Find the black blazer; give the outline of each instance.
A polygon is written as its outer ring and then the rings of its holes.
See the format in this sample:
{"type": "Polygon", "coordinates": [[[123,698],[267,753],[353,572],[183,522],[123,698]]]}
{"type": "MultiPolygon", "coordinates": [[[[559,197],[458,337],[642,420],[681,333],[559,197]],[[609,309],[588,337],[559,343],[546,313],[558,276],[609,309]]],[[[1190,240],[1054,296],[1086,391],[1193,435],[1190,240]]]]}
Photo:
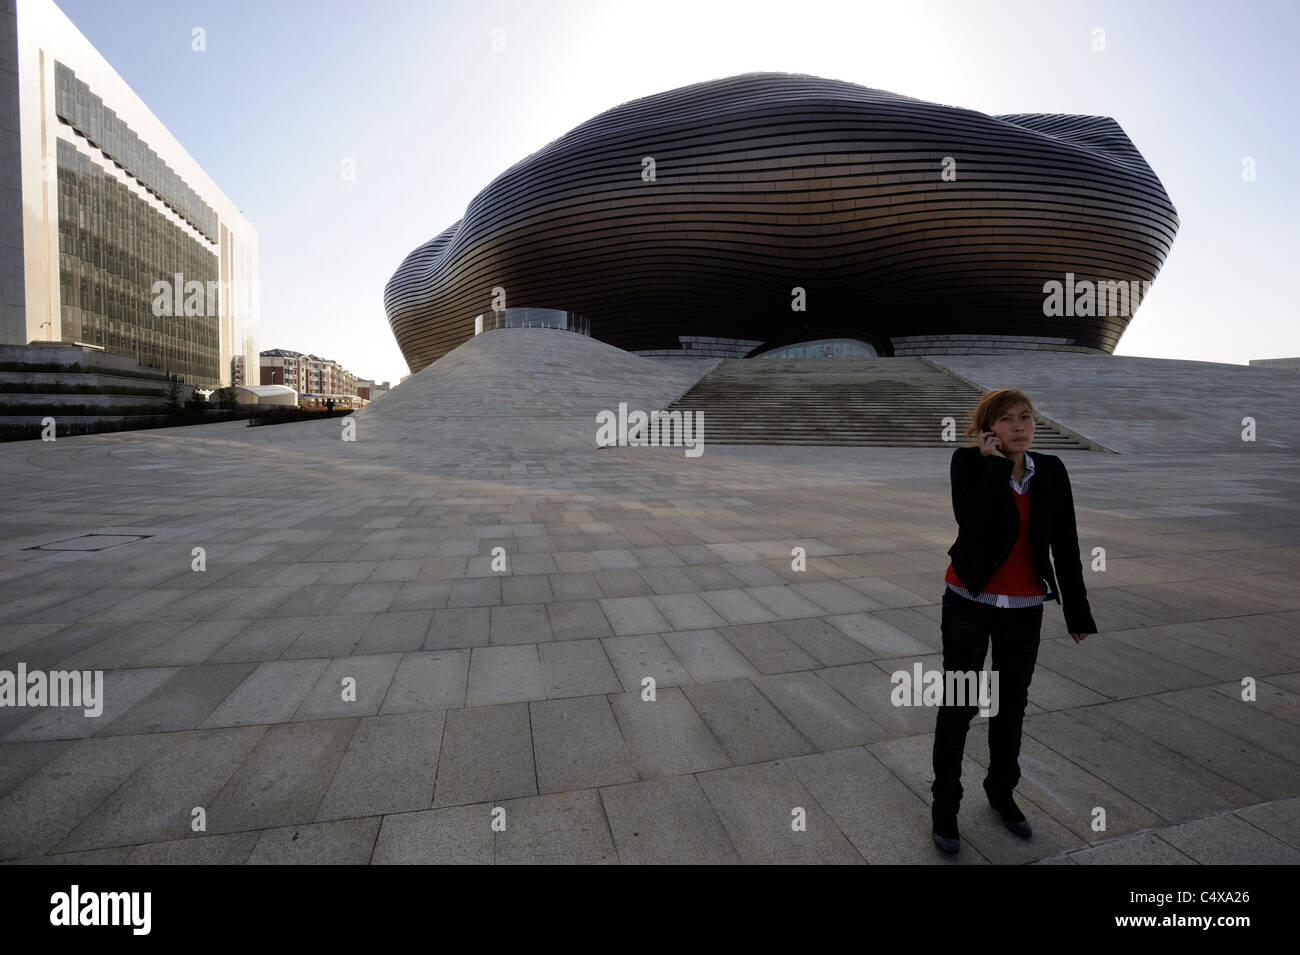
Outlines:
{"type": "MultiPolygon", "coordinates": [[[[954,514],[959,526],[958,538],[948,552],[955,572],[971,595],[978,595],[1010,554],[1019,532],[1019,514],[1009,481],[1015,464],[1008,458],[982,454],[977,446],[955,449],[950,468],[954,514]]],[[[1096,634],[1084,585],[1070,481],[1064,464],[1058,456],[1028,450],[1036,468],[1029,487],[1031,544],[1036,570],[1049,591],[1046,599],[1061,602],[1068,632],[1096,634]],[[1049,545],[1056,569],[1048,560],[1049,545]]]]}

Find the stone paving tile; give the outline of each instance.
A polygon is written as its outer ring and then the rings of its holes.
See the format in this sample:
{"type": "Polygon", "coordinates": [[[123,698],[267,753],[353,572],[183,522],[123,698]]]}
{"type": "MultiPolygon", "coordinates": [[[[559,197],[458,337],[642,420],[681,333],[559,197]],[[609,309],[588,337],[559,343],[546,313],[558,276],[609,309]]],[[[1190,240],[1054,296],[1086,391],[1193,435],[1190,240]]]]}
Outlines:
{"type": "Polygon", "coordinates": [[[614,633],[610,628],[599,603],[595,601],[576,600],[548,604],[546,608],[549,618],[551,631],[555,640],[582,640],[610,636],[614,633]]]}
{"type": "MultiPolygon", "coordinates": [[[[878,576],[844,578],[841,582],[865,595],[882,608],[903,608],[932,603],[934,599],[932,595],[914,593],[878,576]]],[[[885,619],[883,611],[877,611],[877,615],[885,619]]]]}
{"type": "MultiPolygon", "coordinates": [[[[1163,825],[1161,817],[1026,733],[1023,737],[1020,759],[1022,778],[1016,789],[1016,801],[1023,806],[1031,802],[1083,841],[1092,842],[1112,839],[1163,825]],[[1092,829],[1101,819],[1097,811],[1100,807],[1104,812],[1104,830],[1092,829]]],[[[981,720],[982,725],[974,728],[965,754],[984,771],[988,766],[987,725],[981,720]]],[[[973,777],[967,791],[977,800],[982,799],[982,771],[977,778],[973,777]]]]}
{"type": "Polygon", "coordinates": [[[675,658],[685,667],[691,680],[701,683],[759,676],[758,672],[743,655],[715,630],[704,630],[665,634],[662,638],[675,658]]]}
{"type": "Polygon", "coordinates": [[[762,623],[778,619],[780,615],[774,612],[741,589],[702,591],[699,597],[730,625],[751,624],[762,623]]]}
{"type": "Polygon", "coordinates": [[[207,620],[179,628],[180,632],[170,639],[155,645],[132,658],[128,665],[133,667],[182,666],[203,663],[247,626],[247,620],[207,620]]]}
{"type": "Polygon", "coordinates": [[[490,623],[489,636],[491,644],[533,644],[550,641],[554,639],[545,605],[539,604],[490,607],[490,623]]]}
{"type": "MultiPolygon", "coordinates": [[[[1257,710],[1285,721],[1293,725],[1300,725],[1300,686],[1294,689],[1288,688],[1288,678],[1281,677],[1259,682],[1255,687],[1255,698],[1252,704],[1257,710]]],[[[1230,697],[1236,701],[1240,701],[1243,690],[1241,684],[1231,685],[1216,685],[1211,689],[1225,697],[1230,697]]]]}
{"type": "Polygon", "coordinates": [[[256,831],[249,831],[210,836],[193,836],[183,839],[140,845],[130,849],[124,860],[125,864],[160,865],[236,865],[246,863],[261,834],[256,831]]]}
{"type": "Polygon", "coordinates": [[[315,618],[281,618],[275,620],[253,621],[235,637],[207,659],[206,663],[210,665],[245,662],[262,662],[278,659],[303,633],[315,618]]]}
{"type": "Polygon", "coordinates": [[[467,706],[475,706],[521,702],[545,698],[543,682],[537,647],[531,644],[516,646],[479,647],[472,649],[467,692],[467,706]]]}
{"type": "Polygon", "coordinates": [[[678,565],[645,567],[638,571],[640,576],[656,595],[665,595],[695,593],[701,588],[680,568],[680,561],[678,565]]]}
{"type": "Polygon", "coordinates": [[[468,608],[451,608],[434,611],[422,650],[442,650],[488,646],[489,640],[490,607],[472,607],[468,608]]]}
{"type": "MultiPolygon", "coordinates": [[[[86,706],[65,706],[15,710],[15,714],[24,717],[18,725],[3,736],[3,741],[11,743],[47,739],[82,738],[105,732],[118,717],[180,673],[180,668],[168,667],[119,670],[109,670],[103,674],[101,698],[96,705],[103,706],[99,716],[86,716],[86,706]]],[[[84,675],[82,703],[87,702],[84,675]]],[[[99,683],[93,677],[90,683],[99,683]]]]}
{"type": "Polygon", "coordinates": [[[434,808],[538,794],[529,708],[525,703],[493,706],[477,706],[462,710],[452,710],[447,713],[433,801],[434,808]]]}
{"type": "Polygon", "coordinates": [[[638,778],[621,732],[605,695],[530,703],[530,712],[539,792],[548,793],[575,790],[632,781],[638,778]]]}
{"type": "Polygon", "coordinates": [[[1300,850],[1300,796],[1236,810],[1237,815],[1254,826],[1295,848],[1300,850]]]}
{"type": "Polygon", "coordinates": [[[771,674],[814,668],[818,666],[817,660],[804,651],[772,624],[719,628],[719,632],[762,674],[771,674]]]}
{"type": "Polygon", "coordinates": [[[36,857],[25,859],[7,860],[0,862],[3,866],[24,865],[65,865],[88,866],[113,866],[123,864],[131,851],[129,847],[116,847],[83,852],[63,853],[36,857]]]}
{"type": "Polygon", "coordinates": [[[390,683],[380,711],[384,714],[458,708],[465,706],[471,652],[467,649],[446,651],[410,653],[403,655],[390,683]]]}
{"type": "MultiPolygon", "coordinates": [[[[988,804],[980,783],[985,773],[970,757],[972,749],[987,748],[983,735],[973,729],[968,737],[961,781],[965,790],[958,818],[958,825],[963,843],[962,854],[972,847],[993,864],[1020,864],[1081,848],[1083,841],[1027,800],[1016,800],[1033,828],[1033,839],[1023,840],[1006,830],[999,817],[988,804]]],[[[905,739],[881,742],[868,747],[869,751],[928,805],[931,801],[933,736],[916,736],[905,739]]],[[[923,843],[930,842],[930,828],[924,825],[915,837],[923,843]]]]}
{"type": "MultiPolygon", "coordinates": [[[[0,667],[14,671],[19,663],[24,663],[29,670],[67,669],[62,662],[75,659],[107,639],[115,639],[123,630],[122,624],[76,625],[51,624],[57,631],[17,648],[0,658],[0,667]]],[[[162,641],[175,633],[175,628],[164,624],[142,628],[149,631],[148,640],[162,641]]],[[[8,718],[0,713],[0,727],[8,718]]],[[[5,629],[6,625],[0,628],[0,634],[5,629]]]]}
{"type": "Polygon", "coordinates": [[[663,639],[657,633],[638,636],[612,637],[601,641],[609,659],[625,690],[640,692],[647,678],[653,679],[657,687],[677,686],[690,681],[690,675],[683,665],[676,659],[663,639]]]}
{"type": "MultiPolygon", "coordinates": [[[[520,577],[538,577],[545,576],[548,580],[549,589],[549,578],[558,572],[553,558],[550,553],[539,552],[537,553],[521,553],[512,557],[510,561],[512,572],[520,577]]],[[[544,538],[538,538],[540,543],[545,544],[550,543],[544,538]]],[[[547,600],[553,599],[548,596],[547,600]]]]}
{"type": "Polygon", "coordinates": [[[652,590],[636,570],[629,569],[621,570],[604,570],[592,572],[591,576],[600,588],[602,596],[607,599],[613,600],[643,597],[651,594],[652,590]]]}
{"type": "Polygon", "coordinates": [[[1123,631],[1107,634],[1107,639],[1133,649],[1144,651],[1192,670],[1203,675],[1213,681],[1231,680],[1240,676],[1242,669],[1240,662],[1222,654],[1218,654],[1178,639],[1178,633],[1187,624],[1179,624],[1161,628],[1151,628],[1135,631],[1123,631]]]}
{"type": "MultiPolygon", "coordinates": [[[[1040,660],[1033,673],[1029,690],[1029,699],[1032,705],[1042,710],[1069,709],[1106,702],[1107,698],[1093,691],[1043,664],[1040,660]]],[[[941,657],[937,657],[936,669],[943,665],[941,657]]]]}
{"type": "Polygon", "coordinates": [[[931,825],[930,805],[912,791],[872,754],[864,748],[856,747],[784,759],[784,763],[826,812],[862,857],[870,864],[934,864],[941,861],[969,864],[986,861],[971,846],[965,846],[954,860],[944,856],[932,842],[918,837],[929,833],[931,825]]]}
{"type": "Polygon", "coordinates": [[[186,590],[176,589],[157,589],[138,592],[130,599],[116,604],[104,610],[89,615],[84,618],[87,623],[114,622],[136,624],[146,623],[154,619],[159,611],[187,598],[190,592],[186,590]]]}
{"type": "Polygon", "coordinates": [[[876,610],[871,613],[877,619],[925,645],[932,651],[941,652],[942,648],[941,615],[941,607],[922,605],[908,607],[876,610]]]}
{"type": "MultiPolygon", "coordinates": [[[[361,583],[369,579],[379,565],[379,561],[351,561],[347,559],[359,548],[349,545],[345,545],[337,552],[340,556],[338,561],[320,561],[322,571],[315,582],[319,584],[328,584],[345,585],[361,583]]],[[[310,554],[312,561],[317,560],[317,554],[328,553],[323,548],[310,554]]]]}
{"type": "Polygon", "coordinates": [[[754,685],[815,748],[822,751],[875,742],[888,736],[887,732],[811,671],[761,677],[753,681],[754,685]]]}
{"type": "Polygon", "coordinates": [[[639,775],[644,779],[692,773],[729,766],[731,762],[719,742],[679,688],[660,688],[653,702],[643,700],[639,691],[610,696],[610,701],[624,739],[639,775]]]}
{"type": "Polygon", "coordinates": [[[1045,641],[1040,645],[1039,662],[1079,684],[1100,694],[1114,698],[1125,698],[1206,684],[1205,675],[1144,652],[1112,641],[1090,639],[1083,644],[1066,646],[1062,641],[1045,641]]]}
{"type": "MultiPolygon", "coordinates": [[[[290,594],[284,599],[276,602],[275,606],[254,616],[267,616],[273,618],[284,616],[324,616],[336,611],[343,613],[379,612],[387,608],[387,601],[368,600],[353,596],[353,592],[369,585],[359,584],[349,590],[337,585],[330,584],[290,588],[290,594]]],[[[396,588],[397,585],[372,585],[396,588]]]]}
{"type": "MultiPolygon", "coordinates": [[[[823,669],[815,671],[820,679],[834,689],[874,723],[881,727],[888,738],[934,733],[937,711],[932,707],[894,704],[894,692],[898,686],[891,678],[898,668],[911,675],[911,666],[897,666],[884,661],[823,669]]],[[[942,661],[936,656],[919,658],[924,669],[939,669],[942,661]]]]}
{"type": "MultiPolygon", "coordinates": [[[[20,652],[22,647],[30,647],[36,642],[62,630],[68,629],[67,625],[55,623],[39,624],[25,624],[0,622],[4,624],[0,628],[0,660],[6,659],[11,652],[20,652]]],[[[140,627],[132,628],[119,627],[112,629],[119,633],[132,633],[144,628],[140,627]]],[[[160,629],[160,633],[168,633],[167,629],[160,629]]]]}
{"type": "Polygon", "coordinates": [[[369,656],[353,656],[332,661],[313,686],[290,719],[297,721],[350,717],[371,716],[378,712],[401,657],[396,654],[369,656]]]}
{"type": "Polygon", "coordinates": [[[1194,865],[1194,861],[1161,838],[1158,833],[1147,832],[1105,842],[1100,845],[1072,852],[1066,857],[1075,864],[1088,865],[1194,865]]]}
{"type": "Polygon", "coordinates": [[[869,650],[821,617],[811,617],[803,619],[779,621],[774,624],[775,628],[824,666],[836,666],[869,661],[875,657],[869,650]]]}
{"type": "Polygon", "coordinates": [[[819,606],[802,597],[789,586],[768,585],[748,588],[745,592],[781,619],[785,620],[819,617],[824,613],[819,606]]]}
{"type": "Polygon", "coordinates": [[[354,651],[362,636],[377,616],[372,613],[341,613],[310,618],[299,636],[283,653],[281,659],[287,660],[338,657],[348,656],[354,651]]]}
{"type": "Polygon", "coordinates": [[[744,862],[750,864],[795,863],[863,864],[864,860],[814,798],[785,764],[779,761],[701,773],[699,782],[726,829],[744,862]]]}
{"type": "Polygon", "coordinates": [[[618,857],[599,793],[595,788],[512,800],[504,802],[506,829],[495,834],[495,860],[503,864],[598,864],[618,862],[618,857]]]}
{"type": "Polygon", "coordinates": [[[499,578],[468,578],[453,581],[447,604],[448,608],[493,606],[501,604],[501,587],[499,578]]]}
{"type": "Polygon", "coordinates": [[[554,699],[620,692],[624,689],[615,673],[603,646],[599,640],[553,642],[537,646],[546,698],[554,699]]]}
{"type": "Polygon", "coordinates": [[[15,787],[0,800],[0,860],[47,853],[137,770],[156,756],[168,743],[165,735],[106,737],[80,741],[15,787]]]}
{"type": "MultiPolygon", "coordinates": [[[[1104,708],[1105,714],[1174,753],[1194,761],[1208,771],[1226,775],[1267,799],[1284,798],[1300,790],[1300,765],[1277,756],[1192,714],[1163,704],[1158,697],[1112,703],[1104,708]]],[[[1300,742],[1293,736],[1292,758],[1300,762],[1300,742]]]]}
{"type": "Polygon", "coordinates": [[[267,727],[254,748],[235,774],[207,807],[208,832],[212,834],[311,823],[359,721],[355,718],[312,722],[282,723],[267,727]]]}
{"type": "Polygon", "coordinates": [[[696,630],[725,625],[729,623],[698,595],[693,593],[681,593],[670,595],[657,595],[649,599],[668,622],[668,628],[674,630],[696,630]]]}
{"type": "Polygon", "coordinates": [[[491,805],[481,804],[388,815],[383,818],[371,858],[371,864],[408,864],[431,865],[460,864],[492,864],[494,857],[491,805]]]}
{"type": "Polygon", "coordinates": [[[330,664],[325,658],[287,661],[273,661],[261,664],[205,719],[199,724],[201,728],[236,725],[272,723],[284,723],[291,719],[303,701],[330,664]]]}
{"type": "Polygon", "coordinates": [[[62,754],[74,743],[70,740],[58,740],[5,744],[0,743],[0,797],[4,796],[62,754]]]}
{"type": "Polygon", "coordinates": [[[424,562],[424,558],[412,558],[381,561],[371,575],[367,578],[368,582],[412,581],[418,578],[424,562]]]}
{"type": "Polygon", "coordinates": [[[553,596],[548,577],[544,575],[531,575],[527,576],[504,576],[501,581],[503,604],[531,604],[542,606],[553,601],[553,596]]]}
{"type": "Polygon", "coordinates": [[[924,655],[932,652],[933,647],[906,634],[870,613],[827,616],[825,620],[879,658],[889,659],[911,655],[924,655]]]}
{"type": "Polygon", "coordinates": [[[705,864],[736,863],[742,861],[731,839],[696,777],[691,774],[603,788],[600,794],[620,862],[640,864],[705,864]]]}
{"type": "Polygon", "coordinates": [[[700,591],[722,591],[739,589],[742,582],[722,567],[692,564],[681,568],[683,573],[694,582],[700,591]]]}
{"type": "Polygon", "coordinates": [[[605,596],[599,584],[591,573],[570,573],[552,575],[549,580],[556,603],[576,601],[595,601],[605,596]]]}
{"type": "Polygon", "coordinates": [[[21,616],[13,617],[27,623],[69,623],[81,621],[101,611],[137,597],[139,592],[135,590],[103,588],[89,592],[76,592],[60,602],[48,604],[21,616]]]}
{"type": "Polygon", "coordinates": [[[451,582],[446,580],[433,580],[416,579],[403,581],[397,593],[388,607],[388,612],[444,609],[447,605],[451,590],[451,582]]]}
{"type": "Polygon", "coordinates": [[[361,719],[315,816],[317,821],[389,814],[430,808],[445,719],[444,711],[369,716],[361,719]]]}
{"type": "Polygon", "coordinates": [[[424,580],[455,580],[465,577],[467,562],[465,558],[444,556],[425,559],[422,563],[417,579],[424,580]]]}
{"type": "Polygon", "coordinates": [[[81,591],[75,588],[66,588],[35,591],[26,586],[7,586],[0,589],[0,622],[21,621],[30,624],[48,623],[53,624],[69,622],[65,620],[35,621],[22,619],[42,609],[59,605],[80,595],[81,591]]]}
{"type": "Polygon", "coordinates": [[[194,729],[256,669],[256,663],[207,664],[187,667],[113,721],[106,729],[108,733],[119,734],[165,732],[194,729]]]}
{"type": "Polygon", "coordinates": [[[121,784],[93,813],[55,847],[57,851],[78,851],[113,846],[170,841],[184,838],[191,833],[195,807],[207,808],[266,733],[264,726],[165,734],[166,748],[121,784]]]}
{"type": "Polygon", "coordinates": [[[648,597],[621,597],[602,599],[599,604],[615,635],[620,636],[659,633],[675,629],[648,597]]]}
{"type": "Polygon", "coordinates": [[[1165,820],[1173,822],[1200,817],[1240,805],[1254,804],[1262,801],[1259,797],[1167,750],[1099,712],[1100,706],[1082,709],[1034,715],[1025,718],[1024,732],[1067,758],[1165,820]]]}
{"type": "Polygon", "coordinates": [[[1300,865],[1300,850],[1250,824],[1233,813],[1229,812],[1160,830],[1160,838],[1199,864],[1208,865],[1300,865]]]}
{"type": "Polygon", "coordinates": [[[877,609],[884,605],[838,580],[810,582],[792,585],[792,589],[806,599],[821,608],[821,612],[828,614],[852,614],[877,609]]]}
{"type": "Polygon", "coordinates": [[[352,653],[356,655],[367,655],[409,652],[419,650],[423,646],[432,617],[432,611],[391,611],[386,613],[377,614],[362,634],[352,653]]]}
{"type": "Polygon", "coordinates": [[[683,691],[701,718],[721,744],[733,764],[740,765],[765,762],[779,758],[815,752],[817,748],[803,735],[747,679],[735,679],[722,682],[686,686],[683,691]]]}

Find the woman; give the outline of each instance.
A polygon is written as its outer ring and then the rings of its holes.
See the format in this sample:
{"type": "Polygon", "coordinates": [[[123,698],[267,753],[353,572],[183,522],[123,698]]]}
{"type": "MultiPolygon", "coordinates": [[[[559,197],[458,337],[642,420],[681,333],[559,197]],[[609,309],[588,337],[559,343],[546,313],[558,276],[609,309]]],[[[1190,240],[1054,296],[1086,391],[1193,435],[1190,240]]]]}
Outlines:
{"type": "MultiPolygon", "coordinates": [[[[991,640],[996,706],[989,724],[989,765],[983,788],[1008,829],[1026,839],[1033,833],[1011,794],[1020,777],[1019,752],[1027,693],[1037,656],[1044,600],[1061,601],[1067,629],[1077,644],[1096,631],[1084,587],[1070,482],[1064,464],[1058,457],[1028,450],[1034,435],[1034,410],[1028,394],[1009,388],[985,393],[975,411],[966,435],[977,436],[975,445],[956,449],[950,467],[954,513],[959,527],[945,579],[941,624],[945,686],[950,692],[956,685],[947,672],[979,673],[991,640]]],[[[933,752],[933,840],[943,851],[956,852],[961,846],[956,820],[963,789],[960,780],[962,758],[969,722],[979,708],[947,697],[938,711],[933,752]]]]}

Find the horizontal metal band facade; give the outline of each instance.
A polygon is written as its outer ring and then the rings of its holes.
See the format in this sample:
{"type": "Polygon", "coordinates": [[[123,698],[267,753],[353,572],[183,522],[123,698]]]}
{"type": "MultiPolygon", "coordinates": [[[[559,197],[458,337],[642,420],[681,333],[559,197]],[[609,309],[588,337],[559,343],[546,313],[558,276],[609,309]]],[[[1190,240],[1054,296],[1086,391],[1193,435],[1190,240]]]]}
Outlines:
{"type": "Polygon", "coordinates": [[[1112,352],[1131,316],[1045,316],[1046,281],[1150,282],[1157,276],[1179,227],[1177,213],[1158,179],[1117,124],[1107,117],[1028,114],[993,117],[814,76],[750,74],[674,90],[628,103],[593,118],[500,175],[471,202],[463,219],[408,255],[384,290],[386,314],[406,361],[415,372],[472,336],[474,316],[498,306],[493,289],[504,289],[506,304],[576,311],[590,320],[592,336],[627,350],[678,349],[680,335],[760,340],[766,346],[809,339],[865,335],[887,344],[894,336],[984,335],[1066,339],[1071,347],[1112,352]],[[805,290],[806,311],[792,311],[793,288],[805,290]],[[644,158],[654,159],[654,182],[643,179],[644,158]],[[943,179],[946,158],[954,162],[955,179],[943,179]]]}

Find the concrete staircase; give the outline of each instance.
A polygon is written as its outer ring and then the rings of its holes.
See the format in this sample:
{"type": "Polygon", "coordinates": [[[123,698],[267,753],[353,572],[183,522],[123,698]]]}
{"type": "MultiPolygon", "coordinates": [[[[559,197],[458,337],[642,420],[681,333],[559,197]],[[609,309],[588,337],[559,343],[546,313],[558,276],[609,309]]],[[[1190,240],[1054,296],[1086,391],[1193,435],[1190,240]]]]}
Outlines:
{"type": "MultiPolygon", "coordinates": [[[[831,445],[899,447],[953,447],[955,442],[943,440],[943,418],[955,418],[958,445],[969,440],[962,434],[983,391],[972,383],[920,357],[889,358],[789,359],[726,359],[667,409],[704,411],[705,441],[718,444],[831,445]]],[[[1032,448],[1048,452],[1067,449],[1105,449],[1039,416],[1032,448]]]]}

